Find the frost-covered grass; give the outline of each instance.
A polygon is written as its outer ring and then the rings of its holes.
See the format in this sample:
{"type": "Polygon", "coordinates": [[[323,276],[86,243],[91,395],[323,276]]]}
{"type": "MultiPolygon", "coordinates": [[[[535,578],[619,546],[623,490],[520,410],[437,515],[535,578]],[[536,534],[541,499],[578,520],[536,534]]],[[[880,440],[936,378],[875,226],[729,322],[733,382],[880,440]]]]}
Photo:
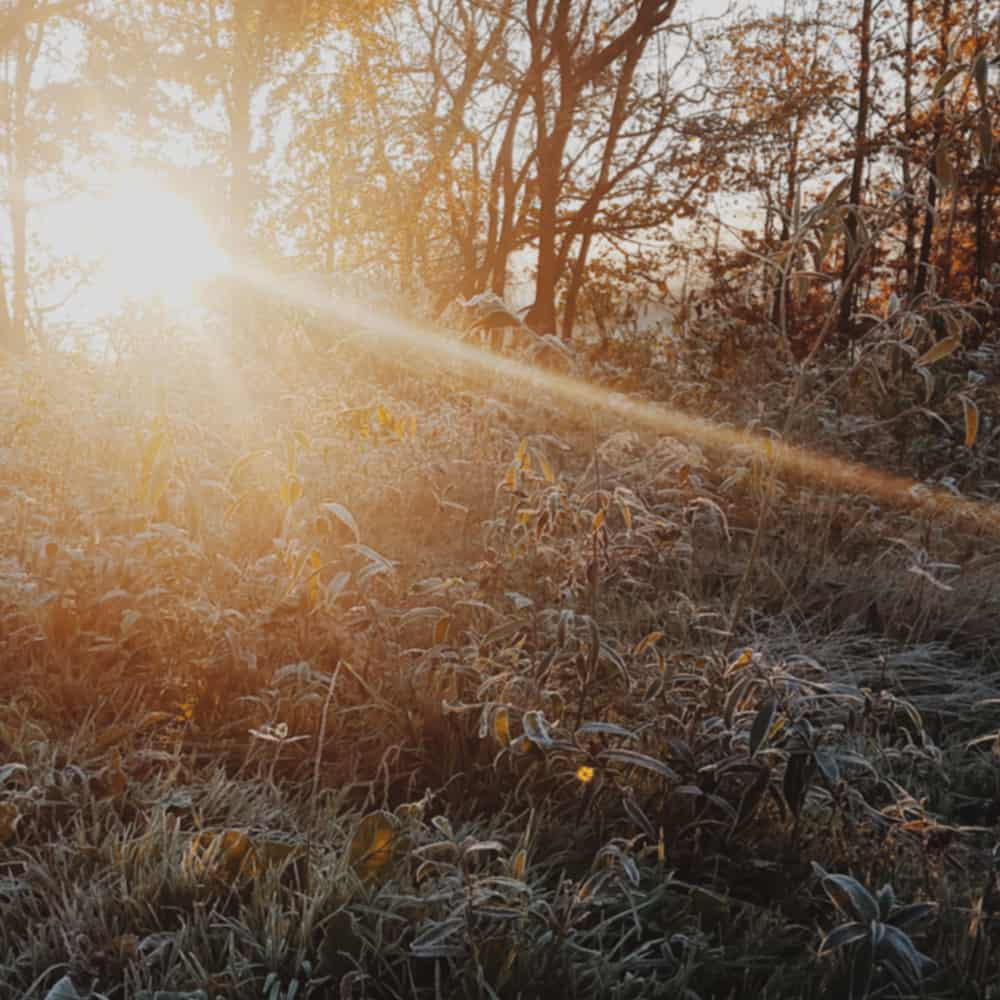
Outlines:
{"type": "MultiPolygon", "coordinates": [[[[1000,804],[994,743],[986,737],[999,728],[997,541],[964,528],[881,509],[863,498],[769,478],[758,457],[720,454],[600,418],[584,419],[537,392],[526,402],[509,384],[457,384],[445,368],[418,371],[343,343],[323,353],[287,354],[235,368],[204,346],[102,368],[69,358],[6,364],[0,377],[0,781],[0,997],[824,997],[869,973],[871,994],[986,997],[996,975],[992,848],[1000,804]]],[[[732,420],[722,388],[673,378],[673,397],[732,420]]],[[[627,357],[582,375],[663,394],[662,375],[629,369],[627,357]]],[[[758,414],[758,426],[779,426],[777,405],[758,414]]]]}

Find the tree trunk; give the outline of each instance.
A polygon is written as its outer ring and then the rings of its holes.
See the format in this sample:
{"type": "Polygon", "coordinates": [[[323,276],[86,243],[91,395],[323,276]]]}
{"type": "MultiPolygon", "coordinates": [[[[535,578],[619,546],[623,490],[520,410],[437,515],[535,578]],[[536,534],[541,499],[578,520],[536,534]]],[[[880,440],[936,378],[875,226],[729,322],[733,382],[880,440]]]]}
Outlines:
{"type": "Polygon", "coordinates": [[[908,301],[915,291],[917,214],[915,202],[916,191],[913,182],[911,161],[913,137],[913,79],[915,70],[914,59],[914,36],[916,16],[914,0],[906,0],[906,21],[903,70],[904,74],[904,137],[901,161],[904,196],[905,229],[904,260],[906,279],[906,300],[908,301]]]}
{"type": "MultiPolygon", "coordinates": [[[[845,223],[846,232],[845,249],[841,277],[843,287],[838,320],[841,337],[849,339],[855,297],[852,288],[845,287],[852,281],[852,272],[858,251],[857,240],[864,193],[863,188],[865,168],[867,163],[867,141],[869,101],[872,0],[863,0],[859,29],[860,37],[858,94],[858,106],[854,138],[854,149],[848,211],[845,223]]],[[[856,272],[853,280],[857,280],[856,272]]]]}
{"type": "MultiPolygon", "coordinates": [[[[253,0],[233,0],[233,30],[232,73],[228,98],[229,138],[229,154],[231,175],[228,219],[230,252],[237,267],[249,256],[252,209],[251,152],[252,137],[251,106],[253,87],[253,51],[252,24],[253,0]]],[[[245,287],[234,286],[230,313],[231,331],[235,342],[247,348],[254,339],[252,329],[253,305],[248,301],[245,287]]]]}
{"type": "Polygon", "coordinates": [[[0,348],[12,346],[12,330],[7,293],[6,282],[2,267],[0,265],[0,348]]]}
{"type": "Polygon", "coordinates": [[[539,169],[538,258],[535,285],[535,300],[527,318],[527,324],[539,334],[554,334],[557,330],[556,294],[559,277],[557,246],[558,202],[559,202],[563,144],[554,139],[546,144],[545,150],[539,149],[539,169]]]}
{"type": "MultiPolygon", "coordinates": [[[[945,95],[939,97],[934,119],[933,142],[929,157],[930,177],[928,183],[927,206],[924,219],[914,292],[915,297],[924,293],[928,288],[931,266],[931,257],[940,196],[939,183],[934,172],[936,152],[942,140],[944,129],[944,107],[945,95]]],[[[951,14],[951,0],[943,0],[941,15],[941,36],[939,40],[938,62],[937,69],[939,77],[947,69],[949,55],[949,25],[951,14]]]]}
{"type": "MultiPolygon", "coordinates": [[[[27,266],[28,217],[27,186],[29,155],[32,140],[27,120],[27,110],[33,72],[41,48],[45,25],[39,18],[34,41],[28,36],[27,27],[18,36],[17,40],[13,103],[13,120],[8,150],[11,170],[10,195],[10,215],[12,246],[12,295],[8,344],[14,351],[24,351],[27,346],[27,305],[29,281],[27,266]]],[[[30,23],[33,5],[31,0],[21,0],[19,12],[26,26],[30,23]]]]}

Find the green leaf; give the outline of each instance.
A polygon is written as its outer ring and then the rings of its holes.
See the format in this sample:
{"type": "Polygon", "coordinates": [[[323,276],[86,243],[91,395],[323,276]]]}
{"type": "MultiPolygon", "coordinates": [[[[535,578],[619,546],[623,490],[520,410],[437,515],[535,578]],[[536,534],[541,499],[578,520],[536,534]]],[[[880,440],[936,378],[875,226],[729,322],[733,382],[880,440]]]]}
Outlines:
{"type": "Polygon", "coordinates": [[[358,573],[358,582],[364,582],[373,576],[384,573],[391,575],[395,573],[397,562],[388,559],[366,545],[359,543],[351,543],[344,547],[355,552],[363,557],[368,561],[368,565],[358,573]]]}
{"type": "Polygon", "coordinates": [[[852,877],[839,874],[827,874],[823,877],[822,885],[828,896],[835,905],[854,919],[867,925],[879,920],[879,908],[875,899],[867,889],[852,877]]]}
{"type": "Polygon", "coordinates": [[[458,298],[458,304],[472,312],[473,316],[469,329],[489,330],[507,327],[518,327],[522,325],[520,317],[509,308],[502,298],[489,290],[467,299],[458,298]]]}
{"type": "Polygon", "coordinates": [[[932,960],[918,950],[908,935],[892,924],[884,926],[884,934],[882,951],[886,960],[893,959],[892,964],[902,975],[904,985],[913,990],[918,988],[925,970],[933,964],[932,960]]]}
{"type": "Polygon", "coordinates": [[[453,936],[466,928],[467,922],[464,916],[451,917],[441,922],[433,923],[422,931],[415,937],[410,946],[411,953],[418,957],[430,958],[453,957],[461,955],[465,948],[460,940],[455,940],[453,936]]]}
{"type": "Polygon", "coordinates": [[[522,719],[522,725],[525,736],[533,743],[543,749],[551,747],[554,741],[548,729],[543,712],[533,710],[525,713],[522,719]]]}
{"type": "Polygon", "coordinates": [[[941,98],[951,81],[962,72],[963,67],[960,65],[952,65],[946,69],[936,81],[932,91],[932,99],[937,100],[941,98]]]}
{"type": "Polygon", "coordinates": [[[584,722],[576,731],[576,735],[587,735],[596,734],[614,736],[632,740],[637,739],[637,734],[631,730],[614,723],[593,721],[595,722],[584,722]]]}
{"type": "Polygon", "coordinates": [[[82,1000],[81,995],[78,991],[72,979],[68,975],[63,977],[51,987],[45,996],[45,1000],[82,1000]]]}
{"type": "Polygon", "coordinates": [[[327,600],[332,601],[337,599],[348,583],[351,575],[349,571],[341,571],[331,580],[327,587],[327,600]]]}
{"type": "Polygon", "coordinates": [[[827,934],[821,943],[819,950],[820,956],[824,955],[868,937],[870,928],[859,922],[852,922],[837,926],[827,934]]]}
{"type": "Polygon", "coordinates": [[[761,767],[753,782],[744,792],[740,800],[738,812],[737,825],[745,823],[752,817],[760,801],[770,785],[770,777],[771,773],[769,767],[761,767]]]}
{"type": "Polygon", "coordinates": [[[787,764],[783,781],[783,794],[786,802],[793,815],[798,818],[808,788],[809,782],[815,767],[815,762],[812,754],[808,752],[798,752],[792,754],[787,764]]]}
{"type": "Polygon", "coordinates": [[[900,908],[893,913],[887,922],[891,925],[900,928],[906,927],[923,919],[935,910],[934,904],[924,902],[911,904],[900,908]]]}
{"type": "Polygon", "coordinates": [[[355,519],[351,512],[341,504],[334,502],[328,502],[321,505],[322,509],[328,511],[351,531],[354,537],[356,543],[360,543],[360,533],[355,519]]]}
{"type": "Polygon", "coordinates": [[[848,995],[852,1000],[865,1000],[869,992],[875,968],[875,944],[873,939],[875,932],[875,925],[867,928],[867,932],[855,950],[851,960],[849,988],[848,995]]]}
{"type": "Polygon", "coordinates": [[[978,407],[975,402],[965,396],[961,396],[963,408],[965,427],[965,446],[970,449],[974,446],[977,439],[980,420],[980,416],[978,407]]]}
{"type": "Polygon", "coordinates": [[[657,774],[669,780],[680,780],[679,775],[665,763],[654,758],[636,751],[624,749],[613,749],[604,751],[600,754],[601,758],[623,764],[637,766],[657,774]]]}
{"type": "Polygon", "coordinates": [[[851,183],[851,177],[845,177],[840,180],[827,195],[821,207],[820,214],[824,214],[837,204],[842,195],[847,191],[851,183]]]}
{"type": "Polygon", "coordinates": [[[830,787],[836,785],[840,778],[840,769],[835,755],[830,750],[817,750],[815,757],[816,763],[824,779],[830,787]]]}
{"type": "Polygon", "coordinates": [[[755,717],[750,730],[749,751],[751,756],[755,755],[769,733],[776,710],[776,702],[772,697],[762,703],[755,717]]]}
{"type": "Polygon", "coordinates": [[[981,105],[985,106],[988,101],[988,82],[989,62],[985,50],[976,59],[973,64],[972,72],[976,85],[981,105]]]}
{"type": "Polygon", "coordinates": [[[27,774],[28,770],[27,766],[21,763],[10,763],[0,767],[0,784],[4,783],[10,777],[15,774],[27,774]]]}

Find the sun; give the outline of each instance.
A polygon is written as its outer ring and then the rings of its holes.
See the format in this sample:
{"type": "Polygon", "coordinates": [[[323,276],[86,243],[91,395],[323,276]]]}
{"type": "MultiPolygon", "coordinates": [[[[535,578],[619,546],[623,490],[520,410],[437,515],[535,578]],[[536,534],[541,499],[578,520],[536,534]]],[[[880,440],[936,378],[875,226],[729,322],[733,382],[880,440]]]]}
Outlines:
{"type": "Polygon", "coordinates": [[[200,285],[228,270],[228,258],[217,242],[207,222],[197,211],[192,203],[145,171],[129,170],[118,175],[109,187],[104,199],[107,239],[103,261],[108,278],[124,298],[143,300],[157,298],[169,305],[185,305],[190,303],[200,285]]]}
{"type": "Polygon", "coordinates": [[[115,174],[80,198],[63,220],[58,238],[62,251],[90,261],[97,271],[87,297],[100,303],[103,311],[114,312],[127,302],[157,300],[170,307],[185,307],[195,304],[200,286],[228,272],[231,263],[206,220],[191,202],[147,171],[128,168],[115,174]]]}

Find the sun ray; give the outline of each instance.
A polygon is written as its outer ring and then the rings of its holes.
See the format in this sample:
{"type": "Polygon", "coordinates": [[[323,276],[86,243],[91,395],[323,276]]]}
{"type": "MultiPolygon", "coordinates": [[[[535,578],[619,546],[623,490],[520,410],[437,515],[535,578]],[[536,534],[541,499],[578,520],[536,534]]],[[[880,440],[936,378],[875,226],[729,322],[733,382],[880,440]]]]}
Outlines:
{"type": "Polygon", "coordinates": [[[667,406],[634,399],[574,376],[547,370],[498,354],[338,292],[320,292],[301,281],[273,275],[265,267],[244,263],[234,270],[234,277],[272,296],[311,309],[333,321],[363,328],[381,347],[406,344],[429,363],[447,361],[459,377],[499,381],[528,400],[543,390],[584,414],[598,412],[621,419],[634,426],[725,451],[743,450],[756,454],[789,478],[868,496],[889,506],[935,517],[946,515],[1000,535],[1000,511],[992,504],[961,497],[919,481],[832,457],[763,435],[726,427],[667,406]]]}

